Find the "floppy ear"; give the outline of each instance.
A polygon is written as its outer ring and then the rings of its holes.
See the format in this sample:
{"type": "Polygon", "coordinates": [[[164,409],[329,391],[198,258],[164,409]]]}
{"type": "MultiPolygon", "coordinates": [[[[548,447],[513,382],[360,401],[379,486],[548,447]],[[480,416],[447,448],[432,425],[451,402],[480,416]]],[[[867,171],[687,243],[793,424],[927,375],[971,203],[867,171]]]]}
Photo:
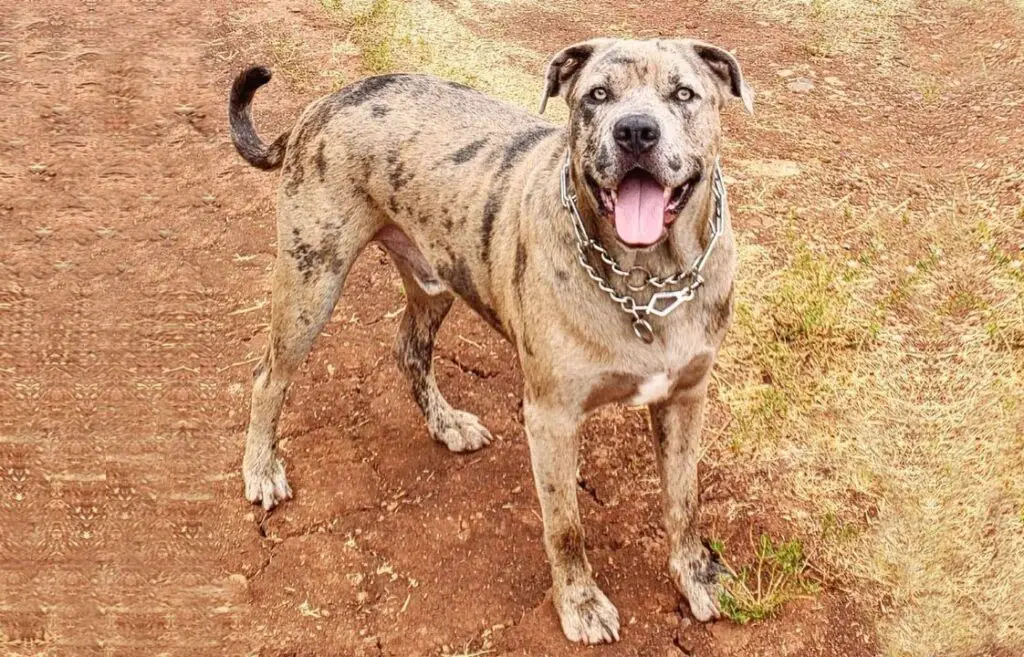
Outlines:
{"type": "Polygon", "coordinates": [[[741,100],[747,112],[753,115],[753,104],[754,92],[743,78],[740,66],[735,57],[724,49],[699,41],[688,40],[684,42],[689,46],[708,67],[724,92],[729,96],[741,100]]]}
{"type": "Polygon", "coordinates": [[[568,46],[554,56],[547,67],[545,89],[540,101],[539,113],[544,114],[548,98],[556,96],[565,95],[575,79],[590,58],[596,53],[604,50],[613,43],[613,39],[598,38],[568,46]]]}

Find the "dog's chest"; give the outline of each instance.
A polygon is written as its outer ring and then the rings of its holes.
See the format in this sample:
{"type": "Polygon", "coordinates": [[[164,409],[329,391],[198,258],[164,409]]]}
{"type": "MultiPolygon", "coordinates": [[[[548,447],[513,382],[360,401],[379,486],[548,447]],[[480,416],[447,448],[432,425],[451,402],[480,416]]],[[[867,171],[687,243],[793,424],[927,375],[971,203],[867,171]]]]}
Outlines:
{"type": "Polygon", "coordinates": [[[640,380],[636,392],[629,402],[630,405],[646,405],[658,402],[667,398],[673,389],[677,378],[670,369],[666,371],[659,372],[640,380]]]}
{"type": "Polygon", "coordinates": [[[710,370],[714,359],[713,350],[693,350],[685,353],[659,358],[638,368],[636,361],[622,363],[621,367],[613,367],[602,372],[592,387],[585,403],[585,409],[590,410],[608,403],[622,403],[633,406],[656,404],[695,387],[701,383],[710,370]]]}

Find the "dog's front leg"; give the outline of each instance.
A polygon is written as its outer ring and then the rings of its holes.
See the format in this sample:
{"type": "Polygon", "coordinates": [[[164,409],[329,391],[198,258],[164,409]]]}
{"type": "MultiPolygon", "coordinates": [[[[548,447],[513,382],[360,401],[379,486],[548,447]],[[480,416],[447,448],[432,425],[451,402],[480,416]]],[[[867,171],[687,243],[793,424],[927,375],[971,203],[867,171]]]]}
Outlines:
{"type": "Polygon", "coordinates": [[[669,570],[675,584],[688,601],[693,614],[700,622],[719,617],[718,593],[719,564],[700,539],[697,523],[699,501],[698,494],[697,467],[699,452],[699,442],[706,396],[706,387],[701,385],[682,394],[678,398],[650,406],[651,425],[661,473],[664,497],[664,522],[669,542],[669,570]]]}
{"type": "Polygon", "coordinates": [[[595,583],[585,552],[584,537],[577,501],[577,472],[578,430],[582,416],[555,405],[526,400],[524,404],[524,416],[530,448],[533,473],[543,515],[545,548],[550,561],[553,583],[553,602],[566,637],[570,640],[590,644],[614,642],[620,637],[618,611],[595,583]]]}

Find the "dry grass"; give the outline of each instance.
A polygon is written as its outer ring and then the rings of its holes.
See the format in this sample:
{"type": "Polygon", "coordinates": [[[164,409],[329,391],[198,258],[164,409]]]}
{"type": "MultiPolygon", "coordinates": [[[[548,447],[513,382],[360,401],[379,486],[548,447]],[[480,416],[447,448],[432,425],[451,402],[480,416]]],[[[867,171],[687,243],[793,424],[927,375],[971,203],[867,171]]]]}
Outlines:
{"type": "MultiPolygon", "coordinates": [[[[407,71],[428,73],[463,83],[532,110],[536,108],[542,89],[541,74],[550,54],[538,53],[510,44],[477,36],[460,22],[458,16],[426,0],[338,0],[325,3],[348,29],[348,38],[361,52],[362,64],[367,73],[376,74],[395,71],[407,71]]],[[[550,115],[554,121],[565,116],[562,108],[554,104],[550,115]]]]}
{"type": "Polygon", "coordinates": [[[720,0],[752,11],[774,21],[794,25],[812,34],[806,44],[810,55],[831,56],[863,51],[874,51],[883,62],[891,55],[891,51],[896,44],[896,20],[901,14],[914,10],[916,0],[720,0]]]}
{"type": "MultiPolygon", "coordinates": [[[[919,253],[897,251],[898,235],[891,235],[887,259],[863,257],[852,270],[846,253],[823,250],[817,254],[800,244],[782,263],[762,248],[745,243],[741,250],[743,278],[736,325],[717,375],[718,398],[732,418],[725,432],[726,442],[708,453],[714,467],[775,473],[771,485],[754,483],[748,496],[791,500],[782,507],[802,536],[820,536],[807,545],[829,578],[850,587],[870,608],[878,608],[881,637],[887,655],[967,655],[995,647],[1024,646],[1024,611],[1019,601],[1024,582],[1024,406],[1024,356],[1017,327],[1024,326],[1024,278],[1021,274],[1021,255],[997,246],[1021,244],[1020,209],[977,198],[939,199],[912,217],[924,240],[919,253]],[[890,306],[893,294],[902,299],[897,309],[890,306]]],[[[869,221],[861,229],[884,235],[869,221]]]]}

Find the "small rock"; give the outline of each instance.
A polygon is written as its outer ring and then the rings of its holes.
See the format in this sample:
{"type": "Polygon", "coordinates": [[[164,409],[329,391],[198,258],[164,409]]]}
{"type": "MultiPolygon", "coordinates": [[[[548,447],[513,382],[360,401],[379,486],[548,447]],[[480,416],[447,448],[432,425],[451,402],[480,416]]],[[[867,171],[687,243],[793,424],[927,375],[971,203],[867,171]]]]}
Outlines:
{"type": "Polygon", "coordinates": [[[815,87],[814,83],[810,79],[805,77],[796,78],[787,82],[787,87],[792,91],[798,93],[807,93],[815,87]]]}
{"type": "Polygon", "coordinates": [[[780,77],[787,78],[793,75],[794,71],[790,69],[781,69],[776,71],[776,74],[780,77]]]}
{"type": "Polygon", "coordinates": [[[837,86],[841,87],[846,85],[839,78],[831,76],[827,76],[822,80],[827,84],[833,86],[837,86]]]}

